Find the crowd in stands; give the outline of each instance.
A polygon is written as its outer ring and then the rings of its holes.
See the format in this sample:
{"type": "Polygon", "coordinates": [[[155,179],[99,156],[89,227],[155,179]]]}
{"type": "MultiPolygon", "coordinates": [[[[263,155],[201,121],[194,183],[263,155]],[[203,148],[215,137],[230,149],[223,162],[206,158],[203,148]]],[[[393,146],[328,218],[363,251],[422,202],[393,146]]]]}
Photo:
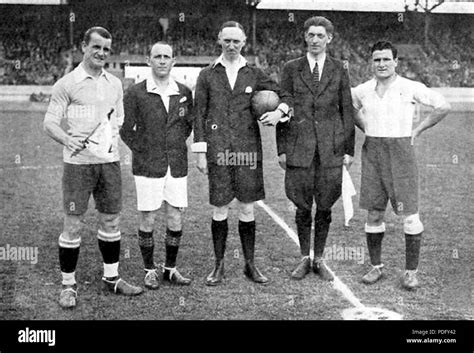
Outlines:
{"type": "MultiPolygon", "coordinates": [[[[12,18],[0,18],[0,59],[3,69],[0,73],[0,84],[20,85],[25,84],[50,85],[62,76],[68,64],[66,57],[67,40],[65,36],[67,32],[62,31],[57,21],[51,20],[46,21],[41,13],[30,12],[26,15],[19,15],[12,18]]],[[[7,15],[3,12],[2,17],[7,15]]]]}
{"type": "MultiPolygon", "coordinates": [[[[113,52],[118,55],[147,55],[150,45],[159,40],[166,40],[173,44],[176,56],[215,56],[219,54],[216,23],[224,21],[216,19],[217,15],[210,13],[206,19],[200,16],[188,17],[185,22],[177,19],[163,21],[164,16],[158,16],[145,9],[138,15],[130,11],[101,12],[89,9],[78,13],[78,19],[74,24],[73,49],[69,37],[69,9],[63,8],[47,14],[35,11],[15,13],[0,25],[0,60],[3,64],[0,70],[0,84],[20,85],[25,84],[50,85],[72,69],[73,50],[79,51],[83,31],[91,25],[101,24],[113,33],[113,52]]],[[[358,84],[372,77],[369,59],[369,48],[380,36],[393,42],[416,45],[421,48],[420,55],[400,57],[398,72],[405,76],[423,82],[431,87],[474,87],[474,82],[471,71],[473,56],[472,50],[474,42],[473,26],[464,24],[453,30],[448,22],[441,26],[433,26],[429,46],[424,46],[422,24],[418,21],[408,23],[398,23],[382,16],[374,20],[366,14],[349,15],[342,13],[327,14],[336,23],[336,32],[329,49],[331,55],[348,63],[352,86],[358,84]]],[[[256,65],[264,70],[278,82],[284,62],[305,54],[302,27],[302,21],[288,21],[285,13],[279,15],[275,11],[268,17],[259,12],[255,46],[253,46],[250,30],[243,55],[254,55],[256,65]]],[[[240,19],[248,27],[248,20],[240,19]]]]}

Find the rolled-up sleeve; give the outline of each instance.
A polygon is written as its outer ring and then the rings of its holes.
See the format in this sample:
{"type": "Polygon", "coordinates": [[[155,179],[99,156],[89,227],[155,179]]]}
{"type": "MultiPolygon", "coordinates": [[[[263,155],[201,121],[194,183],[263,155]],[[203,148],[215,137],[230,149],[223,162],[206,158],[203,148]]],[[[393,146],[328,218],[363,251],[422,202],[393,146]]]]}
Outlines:
{"type": "Polygon", "coordinates": [[[440,109],[448,105],[449,105],[445,98],[439,93],[427,87],[423,84],[418,82],[415,90],[413,96],[415,101],[421,104],[431,107],[435,109],[440,109]]]}
{"type": "Polygon", "coordinates": [[[362,102],[359,96],[359,90],[358,88],[359,86],[356,87],[351,89],[352,102],[353,108],[357,111],[359,111],[362,107],[362,102]]]}

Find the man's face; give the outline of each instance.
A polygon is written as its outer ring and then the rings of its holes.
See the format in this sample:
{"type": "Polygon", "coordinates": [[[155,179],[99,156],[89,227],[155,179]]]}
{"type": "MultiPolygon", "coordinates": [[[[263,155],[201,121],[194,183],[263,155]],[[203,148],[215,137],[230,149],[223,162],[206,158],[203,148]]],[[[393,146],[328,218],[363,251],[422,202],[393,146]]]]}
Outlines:
{"type": "Polygon", "coordinates": [[[82,42],[82,50],[84,54],[83,60],[84,64],[94,70],[99,70],[103,68],[105,64],[107,59],[111,52],[111,39],[106,39],[95,32],[91,34],[89,43],[82,42]]]}
{"type": "Polygon", "coordinates": [[[389,49],[384,49],[382,50],[377,50],[372,53],[372,65],[374,72],[375,76],[379,79],[386,79],[392,77],[395,73],[395,69],[398,63],[398,59],[396,57],[394,60],[392,51],[389,49]]]}
{"type": "Polygon", "coordinates": [[[221,45],[224,56],[228,59],[233,60],[239,56],[242,49],[246,42],[246,38],[245,35],[241,29],[237,27],[225,27],[219,34],[218,43],[221,45]]]}
{"type": "Polygon", "coordinates": [[[152,70],[154,76],[160,78],[168,77],[174,64],[175,62],[171,46],[166,44],[155,44],[152,48],[150,54],[148,58],[148,63],[152,70]]]}
{"type": "Polygon", "coordinates": [[[325,27],[321,26],[310,26],[305,35],[305,41],[308,47],[308,52],[315,56],[316,56],[326,51],[327,44],[331,42],[332,38],[332,35],[327,33],[325,27]]]}

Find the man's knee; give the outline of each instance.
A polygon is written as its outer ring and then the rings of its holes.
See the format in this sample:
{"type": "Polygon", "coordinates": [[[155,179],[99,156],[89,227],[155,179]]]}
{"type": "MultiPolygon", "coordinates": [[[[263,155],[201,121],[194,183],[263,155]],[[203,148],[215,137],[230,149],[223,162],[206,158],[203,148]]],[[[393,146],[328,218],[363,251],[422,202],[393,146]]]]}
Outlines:
{"type": "Polygon", "coordinates": [[[213,211],[213,219],[216,221],[222,221],[227,219],[228,217],[228,215],[229,205],[227,205],[220,207],[214,206],[213,211]]]}
{"type": "Polygon", "coordinates": [[[100,229],[106,233],[116,233],[120,231],[119,226],[120,219],[120,215],[118,214],[110,214],[100,213],[100,229]]]}
{"type": "Polygon", "coordinates": [[[424,231],[424,227],[419,217],[418,213],[404,217],[404,230],[405,234],[412,235],[416,235],[420,234],[424,231]]]}
{"type": "Polygon", "coordinates": [[[167,205],[167,227],[172,231],[180,231],[182,228],[182,213],[183,211],[179,208],[169,205],[167,205]]]}
{"type": "Polygon", "coordinates": [[[295,214],[295,223],[300,226],[311,226],[312,222],[312,210],[305,209],[301,208],[297,208],[295,214]]]}
{"type": "Polygon", "coordinates": [[[384,215],[385,211],[373,210],[369,210],[368,213],[367,218],[367,222],[365,225],[365,231],[368,233],[381,233],[385,231],[384,215]]]}
{"type": "Polygon", "coordinates": [[[245,222],[249,222],[254,221],[254,203],[243,203],[239,201],[238,203],[239,213],[239,220],[245,222]]]}
{"type": "Polygon", "coordinates": [[[375,210],[369,210],[368,212],[367,219],[367,223],[371,225],[379,225],[382,223],[383,223],[385,211],[375,210]]]}
{"type": "Polygon", "coordinates": [[[315,223],[321,223],[330,224],[332,220],[332,216],[331,218],[332,213],[331,209],[327,210],[319,209],[317,209],[315,216],[315,223]]]}
{"type": "Polygon", "coordinates": [[[62,235],[65,240],[75,240],[79,238],[80,238],[80,232],[83,226],[84,215],[65,215],[64,222],[63,231],[62,235]]]}
{"type": "Polygon", "coordinates": [[[141,211],[140,214],[140,224],[139,226],[140,230],[141,230],[145,232],[149,232],[153,231],[154,227],[155,219],[156,215],[156,211],[141,211]]]}

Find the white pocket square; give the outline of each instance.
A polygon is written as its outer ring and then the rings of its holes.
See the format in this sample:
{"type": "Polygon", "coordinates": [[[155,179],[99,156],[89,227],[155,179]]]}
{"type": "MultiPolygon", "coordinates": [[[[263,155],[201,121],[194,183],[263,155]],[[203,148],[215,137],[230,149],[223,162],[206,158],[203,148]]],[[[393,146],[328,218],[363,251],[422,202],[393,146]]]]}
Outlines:
{"type": "Polygon", "coordinates": [[[251,93],[252,91],[252,87],[251,86],[247,86],[245,89],[245,93],[251,93]]]}
{"type": "Polygon", "coordinates": [[[184,103],[183,102],[187,101],[187,97],[185,96],[183,96],[179,101],[180,103],[184,103]]]}

